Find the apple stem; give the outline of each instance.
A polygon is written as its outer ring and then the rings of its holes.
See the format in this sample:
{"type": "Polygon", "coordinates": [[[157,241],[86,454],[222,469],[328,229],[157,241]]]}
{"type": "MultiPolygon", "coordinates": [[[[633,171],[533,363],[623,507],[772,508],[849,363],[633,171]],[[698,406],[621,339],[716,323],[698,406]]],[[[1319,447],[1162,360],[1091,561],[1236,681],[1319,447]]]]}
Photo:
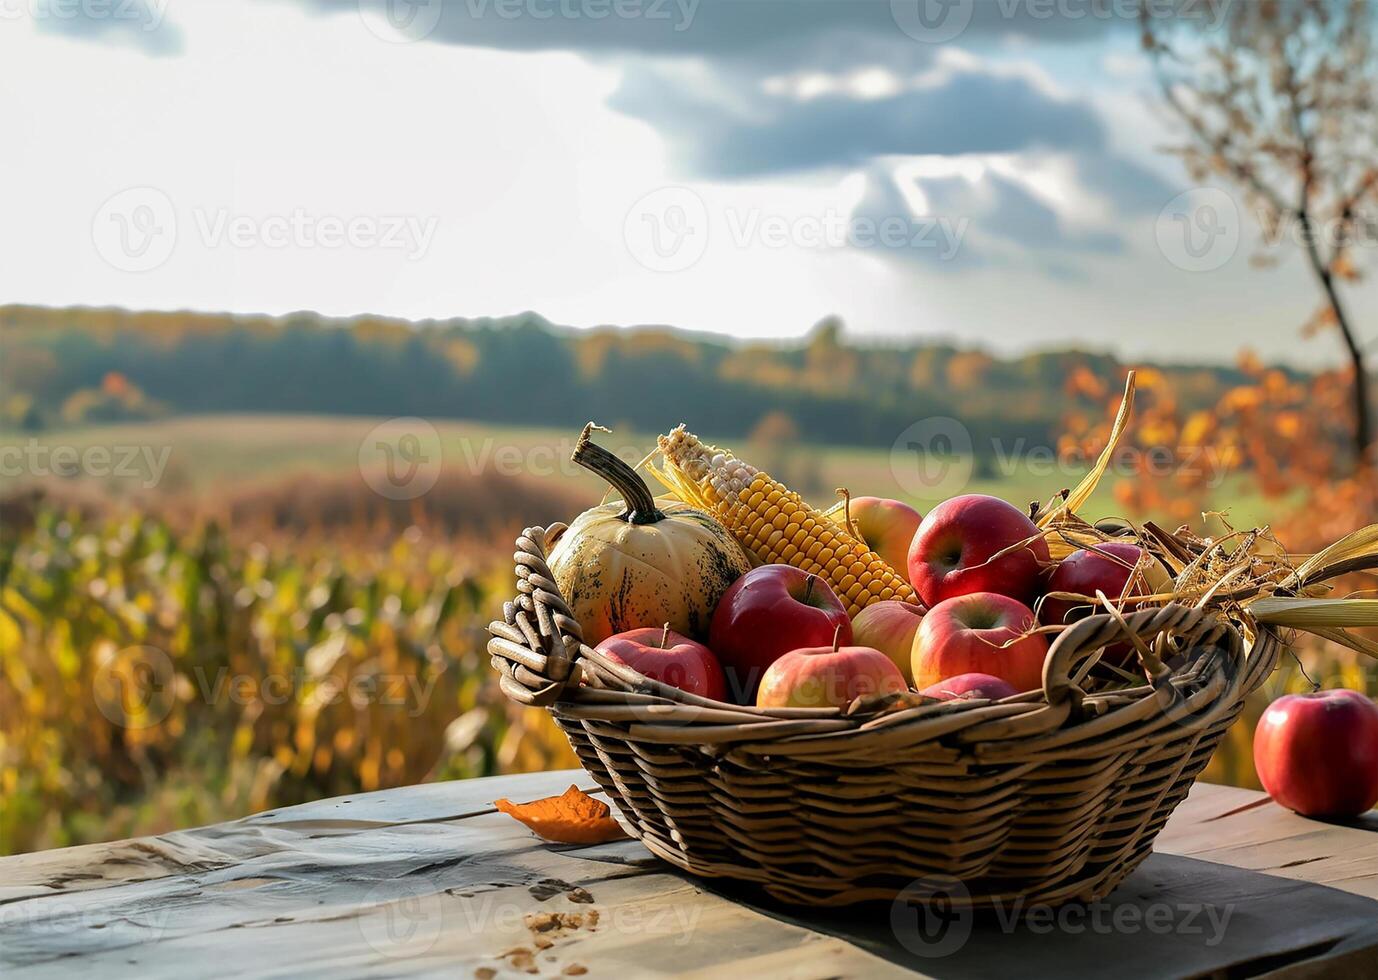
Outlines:
{"type": "Polygon", "coordinates": [[[805,592],[802,601],[806,604],[810,601],[816,578],[815,574],[811,573],[807,575],[805,592]]]}
{"type": "Polygon", "coordinates": [[[833,643],[833,652],[835,653],[839,651],[840,647],[840,639],[841,623],[838,623],[835,628],[833,643]]]}
{"type": "Polygon", "coordinates": [[[1296,662],[1298,670],[1311,686],[1311,693],[1315,693],[1321,689],[1321,684],[1312,678],[1306,671],[1304,664],[1293,650],[1289,647],[1288,652],[1296,662]]]}
{"type": "Polygon", "coordinates": [[[669,624],[667,621],[663,626],[662,636],[660,640],[659,648],[663,650],[666,648],[668,642],[669,624]]]}

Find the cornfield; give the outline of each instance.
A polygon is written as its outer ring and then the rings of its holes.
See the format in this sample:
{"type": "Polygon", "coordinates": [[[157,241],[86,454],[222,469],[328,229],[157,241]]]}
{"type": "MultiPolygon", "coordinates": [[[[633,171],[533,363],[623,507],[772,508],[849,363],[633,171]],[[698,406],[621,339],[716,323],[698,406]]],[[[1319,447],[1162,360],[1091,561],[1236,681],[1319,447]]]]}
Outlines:
{"type": "Polygon", "coordinates": [[[543,711],[522,712],[502,699],[487,663],[485,626],[496,610],[508,565],[490,545],[427,534],[416,527],[298,536],[277,532],[233,542],[213,521],[180,528],[146,514],[90,516],[41,504],[17,530],[10,521],[0,545],[0,830],[0,854],[164,831],[313,799],[423,781],[574,766],[568,745],[543,711]]]}

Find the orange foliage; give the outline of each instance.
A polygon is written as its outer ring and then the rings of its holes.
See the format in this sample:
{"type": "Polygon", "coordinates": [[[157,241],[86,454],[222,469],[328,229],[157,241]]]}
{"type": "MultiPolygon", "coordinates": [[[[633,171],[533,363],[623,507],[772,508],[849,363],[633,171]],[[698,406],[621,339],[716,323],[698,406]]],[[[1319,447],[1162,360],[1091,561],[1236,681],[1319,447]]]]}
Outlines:
{"type": "Polygon", "coordinates": [[[130,383],[122,373],[112,371],[105,374],[103,378],[101,388],[104,393],[115,398],[123,398],[129,393],[130,383]]]}
{"type": "MultiPolygon", "coordinates": [[[[1121,453],[1137,453],[1140,459],[1171,459],[1174,465],[1122,479],[1115,489],[1117,503],[1129,512],[1164,515],[1181,522],[1198,522],[1206,493],[1229,472],[1243,478],[1242,490],[1252,490],[1274,503],[1272,528],[1293,551],[1317,549],[1370,522],[1378,512],[1378,482],[1369,470],[1354,471],[1349,456],[1352,439],[1351,376],[1344,370],[1321,373],[1309,379],[1296,379],[1265,365],[1251,352],[1244,352],[1238,365],[1246,380],[1221,395],[1210,409],[1182,412],[1160,372],[1140,370],[1134,418],[1121,444],[1121,453]]],[[[1111,386],[1072,374],[1066,389],[1089,406],[1066,417],[1068,431],[1079,435],[1064,437],[1063,448],[1093,453],[1105,444],[1113,411],[1105,409],[1111,386]],[[1088,428],[1086,419],[1098,420],[1088,428]]]]}
{"type": "Polygon", "coordinates": [[[610,808],[607,803],[593,799],[572,784],[564,794],[517,805],[504,798],[493,802],[496,808],[521,822],[539,836],[547,840],[562,843],[591,844],[624,838],[626,834],[610,814],[610,808]]]}

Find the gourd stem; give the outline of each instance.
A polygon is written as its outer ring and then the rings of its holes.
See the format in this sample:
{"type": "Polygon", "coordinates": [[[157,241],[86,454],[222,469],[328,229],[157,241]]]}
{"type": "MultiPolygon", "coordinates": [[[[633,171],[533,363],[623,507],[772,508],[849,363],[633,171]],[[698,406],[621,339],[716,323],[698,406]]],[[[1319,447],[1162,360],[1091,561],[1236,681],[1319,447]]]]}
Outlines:
{"type": "Polygon", "coordinates": [[[657,509],[654,498],[644,480],[629,466],[614,454],[591,441],[590,433],[596,429],[606,432],[612,431],[590,421],[583,429],[571,458],[573,462],[596,474],[612,486],[622,497],[627,507],[621,518],[634,525],[645,525],[663,520],[665,515],[657,509]]]}

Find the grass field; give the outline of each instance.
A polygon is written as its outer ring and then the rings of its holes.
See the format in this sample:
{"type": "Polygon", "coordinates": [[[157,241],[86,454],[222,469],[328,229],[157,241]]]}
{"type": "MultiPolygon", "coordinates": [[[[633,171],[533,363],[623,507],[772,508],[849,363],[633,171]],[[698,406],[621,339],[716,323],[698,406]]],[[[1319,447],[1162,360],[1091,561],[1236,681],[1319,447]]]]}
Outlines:
{"type": "MultiPolygon", "coordinates": [[[[499,487],[502,480],[534,481],[586,501],[602,493],[600,484],[568,461],[583,420],[562,429],[509,427],[449,420],[421,424],[357,417],[219,415],[183,417],[164,421],[51,430],[36,434],[0,433],[0,494],[26,483],[57,484],[112,498],[139,496],[207,498],[284,478],[353,478],[384,462],[374,447],[379,438],[395,440],[400,430],[418,433],[420,451],[428,460],[438,455],[441,472],[459,478],[485,477],[499,487]],[[73,476],[54,475],[56,454],[61,449],[73,476]]],[[[835,502],[834,488],[846,486],[853,494],[904,498],[923,510],[958,492],[987,492],[1022,505],[1047,498],[1081,479],[1086,467],[1059,464],[1045,451],[1018,446],[979,465],[967,456],[930,460],[925,471],[913,458],[882,448],[802,445],[767,449],[724,441],[742,456],[767,468],[822,507],[835,502]]],[[[1266,522],[1264,502],[1242,489],[1238,475],[1224,475],[1209,504],[1213,509],[1228,510],[1236,527],[1266,522]]],[[[616,431],[599,439],[627,459],[637,459],[654,448],[655,434],[616,431]]],[[[1115,515],[1113,476],[1102,484],[1085,512],[1094,517],[1115,515]]],[[[563,515],[529,514],[527,520],[552,520],[563,515]]]]}

